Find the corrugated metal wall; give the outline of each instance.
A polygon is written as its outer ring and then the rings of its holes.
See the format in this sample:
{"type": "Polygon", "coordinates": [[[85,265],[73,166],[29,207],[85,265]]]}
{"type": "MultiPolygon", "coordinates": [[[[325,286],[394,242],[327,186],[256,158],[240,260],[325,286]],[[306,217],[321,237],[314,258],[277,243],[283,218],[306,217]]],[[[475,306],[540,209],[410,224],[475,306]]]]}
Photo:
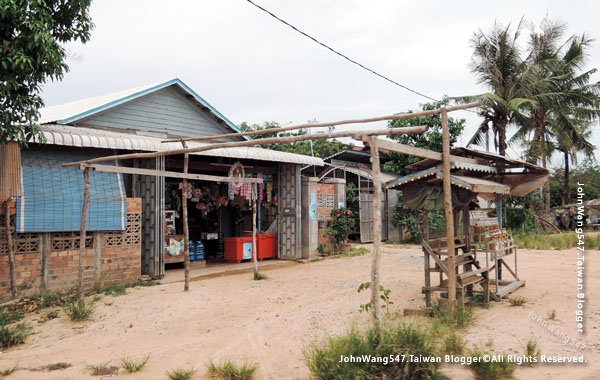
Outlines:
{"type": "Polygon", "coordinates": [[[125,129],[134,129],[147,132],[160,133],[182,136],[207,136],[232,132],[229,128],[219,123],[215,117],[202,109],[174,86],[171,86],[89,117],[78,122],[77,124],[125,129]]]}
{"type": "MultiPolygon", "coordinates": [[[[66,168],[61,166],[62,163],[90,159],[93,155],[66,151],[50,150],[43,147],[33,147],[22,151],[22,173],[24,194],[18,198],[16,223],[18,232],[68,232],[80,230],[81,216],[83,201],[83,176],[79,168],[73,167],[66,168]]],[[[101,231],[124,230],[127,226],[127,202],[121,174],[97,172],[91,171],[90,176],[90,204],[87,227],[88,231],[101,231]]]]}
{"type": "Polygon", "coordinates": [[[7,144],[0,144],[0,196],[11,197],[22,195],[21,172],[21,153],[19,144],[15,142],[12,142],[7,144]]]}

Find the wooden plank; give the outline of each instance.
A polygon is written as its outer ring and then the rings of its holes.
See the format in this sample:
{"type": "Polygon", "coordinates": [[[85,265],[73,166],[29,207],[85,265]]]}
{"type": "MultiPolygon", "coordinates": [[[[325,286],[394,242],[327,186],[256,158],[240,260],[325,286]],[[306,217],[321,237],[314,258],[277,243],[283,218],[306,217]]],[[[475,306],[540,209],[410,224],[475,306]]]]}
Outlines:
{"type": "Polygon", "coordinates": [[[81,218],[78,263],[78,302],[81,309],[85,306],[84,270],[85,264],[85,241],[86,235],[87,219],[90,201],[89,168],[87,167],[82,167],[84,182],[84,194],[81,218]]]}
{"type": "Polygon", "coordinates": [[[115,155],[61,164],[65,167],[76,166],[83,164],[90,164],[109,161],[124,160],[128,159],[153,158],[164,156],[177,155],[201,152],[224,148],[232,148],[256,146],[275,143],[279,143],[284,144],[303,141],[350,137],[358,140],[362,140],[363,136],[416,134],[427,132],[427,126],[418,126],[416,127],[391,128],[363,131],[344,131],[281,137],[268,138],[245,141],[240,141],[209,144],[192,148],[187,148],[154,152],[136,153],[131,153],[119,155],[115,155]]]}
{"type": "Polygon", "coordinates": [[[10,280],[10,287],[12,299],[17,299],[18,295],[18,291],[16,282],[15,259],[15,248],[13,240],[13,232],[11,224],[10,204],[12,200],[10,197],[4,202],[5,208],[5,230],[6,238],[8,249],[9,262],[10,280]]]}
{"type": "Polygon", "coordinates": [[[128,174],[137,174],[151,176],[157,176],[179,178],[184,179],[201,180],[217,182],[228,182],[249,183],[261,183],[264,181],[259,178],[238,178],[219,176],[189,173],[183,173],[168,171],[163,171],[150,169],[136,168],[117,166],[95,164],[85,165],[86,166],[101,172],[108,172],[128,174]]]}
{"type": "MultiPolygon", "coordinates": [[[[424,158],[433,159],[433,160],[442,161],[442,153],[441,153],[426,149],[407,145],[387,140],[378,139],[378,145],[380,148],[403,154],[424,158]]],[[[450,162],[460,162],[479,165],[480,161],[473,159],[454,155],[450,155],[450,162]]]]}
{"type": "Polygon", "coordinates": [[[16,142],[10,142],[6,144],[0,144],[0,196],[9,197],[23,195],[22,186],[22,181],[21,177],[22,173],[21,164],[21,150],[19,144],[16,142]]]}
{"type": "MultiPolygon", "coordinates": [[[[286,127],[276,128],[254,131],[249,131],[237,133],[232,133],[213,136],[176,139],[165,140],[164,142],[193,141],[213,141],[218,139],[242,137],[245,136],[255,136],[295,130],[300,129],[332,127],[340,125],[368,123],[381,121],[405,119],[433,115],[441,113],[441,109],[431,110],[409,113],[358,119],[353,119],[337,121],[316,123],[307,123],[286,127]]],[[[480,106],[478,102],[468,103],[468,104],[452,106],[444,109],[447,112],[469,109],[480,106]]]]}
{"type": "Polygon", "coordinates": [[[510,285],[504,286],[496,290],[495,294],[499,297],[502,298],[519,288],[523,286],[525,286],[526,282],[522,280],[513,281],[510,285]]]}

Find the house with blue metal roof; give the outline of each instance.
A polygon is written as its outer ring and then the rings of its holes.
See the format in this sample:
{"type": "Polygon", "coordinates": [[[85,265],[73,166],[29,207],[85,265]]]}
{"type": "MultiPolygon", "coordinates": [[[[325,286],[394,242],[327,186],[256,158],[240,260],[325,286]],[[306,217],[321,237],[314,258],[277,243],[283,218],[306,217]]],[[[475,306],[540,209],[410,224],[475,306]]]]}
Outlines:
{"type": "MultiPolygon", "coordinates": [[[[65,289],[75,286],[72,269],[78,246],[83,198],[83,179],[78,168],[62,167],[63,163],[121,153],[163,151],[182,148],[179,142],[162,142],[167,139],[185,137],[205,137],[237,132],[240,128],[178,78],[167,81],[45,108],[40,111],[39,125],[45,141],[31,141],[26,149],[14,143],[0,145],[0,202],[8,203],[9,222],[0,223],[0,261],[4,260],[8,249],[5,237],[11,233],[18,262],[28,263],[22,267],[17,265],[19,289],[23,291],[41,289],[65,289]]],[[[175,247],[181,242],[181,196],[188,199],[190,239],[199,254],[193,257],[199,262],[225,259],[225,240],[243,237],[252,225],[248,199],[249,189],[244,186],[236,187],[228,183],[192,181],[190,188],[182,188],[180,179],[95,171],[90,174],[91,197],[86,242],[86,283],[90,286],[103,286],[112,282],[127,282],[144,275],[159,277],[170,267],[183,260],[181,254],[175,247]]],[[[263,232],[273,232],[276,237],[276,257],[282,259],[301,259],[300,172],[303,165],[324,165],[319,158],[253,147],[217,149],[190,155],[189,173],[226,177],[233,166],[242,167],[245,176],[264,179],[259,194],[259,229],[263,232]]],[[[123,166],[181,172],[184,156],[169,156],[147,159],[134,159],[117,163],[123,166]]],[[[5,272],[0,272],[0,299],[5,297],[9,280],[5,272]]],[[[207,143],[189,142],[190,147],[207,143]]]]}

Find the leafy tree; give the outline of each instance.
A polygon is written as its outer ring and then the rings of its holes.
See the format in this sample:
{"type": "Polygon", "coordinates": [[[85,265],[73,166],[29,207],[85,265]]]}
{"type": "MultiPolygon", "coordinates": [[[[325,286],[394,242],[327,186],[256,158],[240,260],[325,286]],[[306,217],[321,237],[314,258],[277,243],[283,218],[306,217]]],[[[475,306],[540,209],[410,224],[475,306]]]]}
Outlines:
{"type": "Polygon", "coordinates": [[[0,144],[10,141],[19,141],[23,144],[34,137],[42,138],[38,128],[34,124],[40,116],[38,111],[44,104],[39,94],[42,85],[49,79],[54,80],[61,79],[68,68],[65,62],[66,52],[62,44],[72,41],[88,42],[93,25],[89,15],[90,0],[39,0],[35,1],[21,0],[0,1],[0,40],[0,144]]]}
{"type": "MultiPolygon", "coordinates": [[[[350,148],[351,144],[346,144],[336,140],[319,139],[296,142],[292,143],[274,143],[261,145],[264,148],[300,154],[324,158],[350,148]]],[[[272,121],[265,122],[261,125],[257,124],[249,124],[246,122],[241,123],[240,128],[245,131],[252,131],[273,129],[280,127],[279,123],[272,121]]],[[[270,133],[256,136],[253,138],[265,138],[306,135],[310,131],[303,129],[296,132],[270,133]]]]}
{"type": "MultiPolygon", "coordinates": [[[[597,199],[600,198],[600,165],[590,160],[583,162],[580,166],[572,170],[570,176],[569,189],[572,194],[577,194],[578,183],[584,183],[585,200],[597,199]]],[[[555,170],[550,179],[551,206],[559,206],[570,202],[566,202],[564,190],[564,168],[559,168],[555,170]]]]}
{"type": "MultiPolygon", "coordinates": [[[[394,128],[398,128],[414,126],[428,126],[429,128],[426,133],[415,135],[399,135],[391,136],[391,138],[403,144],[427,149],[439,152],[442,152],[442,137],[441,114],[406,119],[394,120],[389,122],[389,127],[394,128]]],[[[393,152],[388,152],[388,156],[392,159],[384,164],[384,171],[395,173],[402,175],[407,175],[411,171],[405,167],[421,160],[421,158],[401,154],[393,152]]],[[[450,145],[454,145],[465,127],[465,120],[448,117],[448,121],[450,136],[450,145]]],[[[446,99],[440,102],[435,102],[423,104],[420,108],[424,111],[442,108],[449,104],[449,100],[446,99]]]]}

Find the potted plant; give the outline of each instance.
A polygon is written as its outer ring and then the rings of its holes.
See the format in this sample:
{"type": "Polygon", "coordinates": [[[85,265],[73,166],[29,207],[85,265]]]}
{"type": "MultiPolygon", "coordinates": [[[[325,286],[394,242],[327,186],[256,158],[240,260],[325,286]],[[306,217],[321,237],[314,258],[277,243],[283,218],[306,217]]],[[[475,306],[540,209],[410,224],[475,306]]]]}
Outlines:
{"type": "Polygon", "coordinates": [[[331,238],[336,251],[343,250],[347,250],[351,248],[350,244],[347,243],[348,236],[355,224],[354,212],[346,208],[340,208],[332,210],[330,219],[326,234],[331,238]]]}

